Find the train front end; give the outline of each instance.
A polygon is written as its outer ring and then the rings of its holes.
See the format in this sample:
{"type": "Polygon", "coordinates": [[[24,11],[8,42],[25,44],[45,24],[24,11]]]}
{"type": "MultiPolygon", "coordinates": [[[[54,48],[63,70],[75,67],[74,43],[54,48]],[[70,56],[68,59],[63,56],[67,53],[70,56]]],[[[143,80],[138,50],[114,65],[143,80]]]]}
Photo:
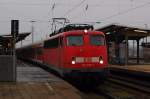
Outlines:
{"type": "Polygon", "coordinates": [[[105,38],[104,34],[101,32],[95,31],[81,30],[79,31],[72,31],[65,33],[65,39],[64,56],[64,73],[72,76],[79,77],[87,77],[91,76],[92,77],[96,76],[100,77],[104,77],[106,76],[108,72],[107,67],[107,49],[106,45],[105,38]]]}

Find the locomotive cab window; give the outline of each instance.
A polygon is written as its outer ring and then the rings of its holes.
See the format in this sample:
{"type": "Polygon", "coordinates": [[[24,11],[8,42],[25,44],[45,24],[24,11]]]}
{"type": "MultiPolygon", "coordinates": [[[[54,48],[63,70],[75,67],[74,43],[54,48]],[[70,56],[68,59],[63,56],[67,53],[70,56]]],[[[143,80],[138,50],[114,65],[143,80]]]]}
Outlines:
{"type": "Polygon", "coordinates": [[[101,46],[105,45],[105,43],[104,36],[100,35],[90,35],[90,44],[93,45],[97,46],[101,46]]]}
{"type": "Polygon", "coordinates": [[[72,36],[68,36],[67,39],[67,46],[79,46],[83,45],[83,36],[81,35],[77,36],[73,35],[72,36]]]}

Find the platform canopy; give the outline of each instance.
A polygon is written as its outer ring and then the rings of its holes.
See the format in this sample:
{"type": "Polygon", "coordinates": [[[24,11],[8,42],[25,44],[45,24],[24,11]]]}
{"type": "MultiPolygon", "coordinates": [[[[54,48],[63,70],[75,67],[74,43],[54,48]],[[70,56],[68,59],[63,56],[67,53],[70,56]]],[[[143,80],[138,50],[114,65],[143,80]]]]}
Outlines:
{"type": "MultiPolygon", "coordinates": [[[[5,46],[9,46],[7,45],[12,43],[12,39],[13,39],[12,35],[0,35],[0,45],[5,46]]],[[[19,33],[17,37],[16,38],[16,43],[20,41],[25,39],[29,34],[30,36],[30,32],[26,32],[22,33],[19,33]]]]}
{"type": "MultiPolygon", "coordinates": [[[[125,45],[126,43],[125,48],[125,64],[128,64],[129,55],[128,40],[136,40],[137,44],[137,59],[136,57],[138,65],[139,63],[140,58],[139,53],[139,48],[140,44],[139,43],[141,42],[139,42],[141,38],[144,38],[150,36],[150,30],[142,28],[128,26],[115,24],[112,24],[110,25],[96,29],[97,31],[101,31],[104,32],[104,33],[106,37],[106,39],[108,46],[109,49],[109,42],[115,42],[115,45],[118,45],[124,41],[125,45]]],[[[117,57],[119,57],[119,50],[121,49],[117,48],[115,50],[117,51],[115,52],[117,57]]]]}
{"type": "Polygon", "coordinates": [[[105,34],[108,42],[115,41],[121,42],[126,39],[125,38],[127,35],[128,39],[129,40],[138,40],[145,37],[150,36],[150,30],[142,28],[134,27],[127,26],[123,25],[112,24],[110,25],[96,29],[98,31],[103,31],[105,34]]]}

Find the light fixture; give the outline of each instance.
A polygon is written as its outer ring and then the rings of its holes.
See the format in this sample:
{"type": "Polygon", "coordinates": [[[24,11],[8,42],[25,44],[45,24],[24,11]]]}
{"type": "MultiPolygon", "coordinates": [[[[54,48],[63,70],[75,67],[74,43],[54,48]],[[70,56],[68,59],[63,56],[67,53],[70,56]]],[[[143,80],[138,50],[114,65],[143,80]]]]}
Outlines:
{"type": "Polygon", "coordinates": [[[109,32],[105,33],[108,35],[111,33],[109,32]]]}
{"type": "Polygon", "coordinates": [[[72,64],[75,64],[75,61],[73,59],[72,64]]]}
{"type": "Polygon", "coordinates": [[[75,57],[72,57],[72,62],[70,63],[75,64],[76,62],[75,61],[75,57]]]}
{"type": "Polygon", "coordinates": [[[133,30],[136,32],[147,33],[149,32],[142,30],[133,30]]]}
{"type": "Polygon", "coordinates": [[[103,60],[100,60],[100,64],[103,64],[103,60]]]}
{"type": "Polygon", "coordinates": [[[85,29],[84,32],[87,33],[89,31],[85,29]]]}
{"type": "Polygon", "coordinates": [[[104,63],[102,56],[100,56],[99,59],[99,63],[102,64],[104,63]]]}

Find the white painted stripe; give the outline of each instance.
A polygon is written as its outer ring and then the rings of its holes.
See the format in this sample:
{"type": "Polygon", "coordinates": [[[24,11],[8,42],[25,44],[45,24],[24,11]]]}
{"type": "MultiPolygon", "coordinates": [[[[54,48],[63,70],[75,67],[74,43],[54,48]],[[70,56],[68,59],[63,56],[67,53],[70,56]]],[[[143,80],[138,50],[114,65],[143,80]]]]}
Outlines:
{"type": "Polygon", "coordinates": [[[49,83],[45,83],[45,84],[52,93],[54,90],[50,85],[49,83]]]}

